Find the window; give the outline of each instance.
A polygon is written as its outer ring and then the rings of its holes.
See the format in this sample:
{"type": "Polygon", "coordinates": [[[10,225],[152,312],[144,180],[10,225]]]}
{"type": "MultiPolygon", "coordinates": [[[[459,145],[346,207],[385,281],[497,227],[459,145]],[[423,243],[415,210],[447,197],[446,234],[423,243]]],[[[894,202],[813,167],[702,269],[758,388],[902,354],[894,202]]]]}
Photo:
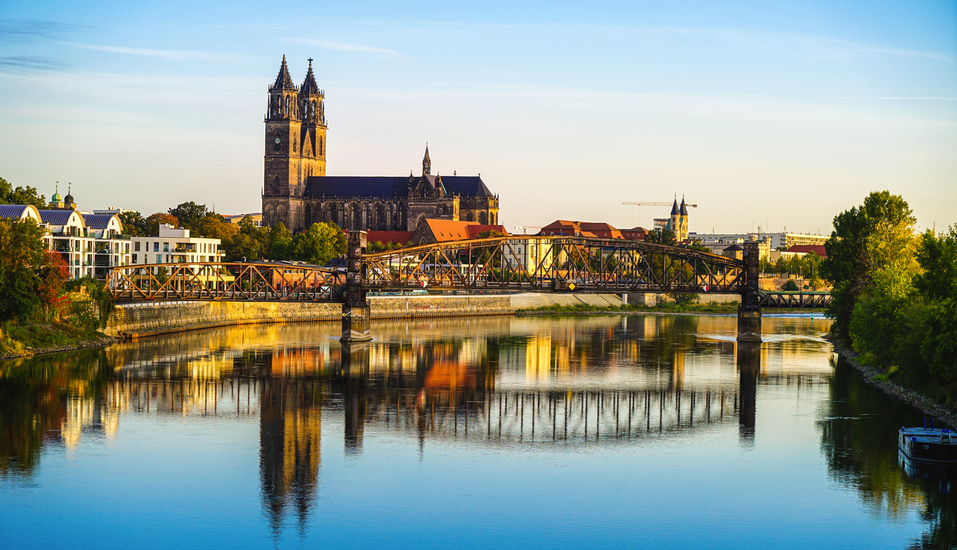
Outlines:
{"type": "Polygon", "coordinates": [[[133,264],[137,262],[137,254],[133,254],[132,257],[133,264]]]}
{"type": "Polygon", "coordinates": [[[139,250],[140,252],[140,244],[141,244],[138,240],[134,245],[134,250],[138,252],[139,250]]]}
{"type": "Polygon", "coordinates": [[[168,242],[164,242],[163,245],[163,251],[165,252],[169,252],[169,244],[168,242]]]}
{"type": "Polygon", "coordinates": [[[156,263],[162,263],[162,255],[160,254],[156,254],[156,263]]]}
{"type": "Polygon", "coordinates": [[[153,250],[154,252],[158,252],[159,250],[159,242],[154,242],[153,245],[153,250]]]}

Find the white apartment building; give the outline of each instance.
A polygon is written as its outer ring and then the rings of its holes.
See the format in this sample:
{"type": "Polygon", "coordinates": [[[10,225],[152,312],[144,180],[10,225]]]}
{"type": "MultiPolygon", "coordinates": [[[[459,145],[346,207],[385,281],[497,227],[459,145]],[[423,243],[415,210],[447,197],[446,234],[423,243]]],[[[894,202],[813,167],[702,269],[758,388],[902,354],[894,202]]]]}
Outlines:
{"type": "Polygon", "coordinates": [[[753,232],[751,233],[721,234],[713,233],[709,234],[689,233],[689,239],[698,241],[708,247],[710,243],[717,244],[739,244],[749,241],[770,241],[770,249],[788,248],[794,245],[822,245],[830,237],[826,235],[807,234],[783,232],[753,232]]]}
{"type": "Polygon", "coordinates": [[[168,224],[160,224],[158,236],[138,237],[132,237],[132,265],[139,265],[166,263],[185,263],[222,262],[224,254],[220,248],[221,243],[220,239],[190,237],[190,229],[176,228],[168,224]]]}
{"type": "Polygon", "coordinates": [[[70,278],[92,277],[104,281],[113,267],[130,264],[130,238],[122,235],[122,224],[116,215],[89,215],[70,209],[39,210],[31,205],[0,205],[0,218],[15,219],[32,219],[45,229],[44,241],[48,249],[59,253],[68,266],[70,278]]]}
{"type": "MultiPolygon", "coordinates": [[[[547,238],[537,238],[531,237],[520,239],[509,239],[507,245],[503,245],[503,255],[510,267],[514,268],[520,265],[524,267],[528,272],[533,272],[547,255],[551,249],[551,240],[547,238]]],[[[564,259],[560,257],[560,261],[564,259]]]]}

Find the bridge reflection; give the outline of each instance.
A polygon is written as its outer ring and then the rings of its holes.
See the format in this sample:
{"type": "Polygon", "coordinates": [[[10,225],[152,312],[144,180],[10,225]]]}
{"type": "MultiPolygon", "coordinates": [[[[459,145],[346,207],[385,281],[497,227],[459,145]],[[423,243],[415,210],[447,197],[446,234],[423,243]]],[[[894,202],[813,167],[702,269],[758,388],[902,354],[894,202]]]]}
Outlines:
{"type": "MultiPolygon", "coordinates": [[[[361,453],[371,433],[397,435],[425,450],[430,442],[493,446],[523,444],[545,446],[644,445],[667,438],[737,427],[739,442],[749,446],[755,437],[758,384],[826,384],[828,373],[817,375],[801,364],[802,349],[823,344],[791,337],[748,347],[734,341],[734,318],[640,316],[575,319],[520,319],[507,317],[382,323],[377,342],[340,346],[335,325],[256,326],[221,329],[165,337],[70,355],[56,379],[44,374],[35,381],[0,375],[0,395],[43,395],[43,409],[25,415],[9,440],[0,433],[0,447],[11,450],[5,456],[27,456],[27,469],[39,459],[34,443],[28,455],[17,449],[18,441],[33,441],[33,432],[41,433],[44,443],[76,448],[84,437],[116,437],[124,415],[258,422],[262,504],[278,530],[289,513],[304,521],[318,491],[323,446],[352,455],[361,453]]],[[[55,358],[38,359],[38,373],[52,372],[55,358]]],[[[784,323],[774,333],[787,335],[789,328],[784,323]]]]}

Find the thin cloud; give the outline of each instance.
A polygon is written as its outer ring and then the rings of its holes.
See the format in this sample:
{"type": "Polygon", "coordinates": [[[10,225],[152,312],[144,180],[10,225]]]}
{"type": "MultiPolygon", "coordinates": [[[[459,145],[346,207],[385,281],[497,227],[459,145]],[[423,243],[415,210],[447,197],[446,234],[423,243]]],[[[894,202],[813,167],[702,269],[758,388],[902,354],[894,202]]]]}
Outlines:
{"type": "Polygon", "coordinates": [[[63,63],[50,58],[35,56],[11,56],[7,57],[0,57],[0,72],[20,74],[53,71],[61,69],[65,67],[63,63]]]}
{"type": "Polygon", "coordinates": [[[11,42],[20,43],[27,41],[46,39],[57,39],[76,30],[86,28],[81,26],[41,20],[0,20],[0,42],[11,42]]]}
{"type": "Polygon", "coordinates": [[[303,44],[336,51],[353,52],[390,55],[399,55],[399,52],[384,48],[331,40],[295,38],[286,38],[285,41],[295,43],[303,44]]]}
{"type": "Polygon", "coordinates": [[[237,62],[248,61],[246,57],[216,52],[185,50],[175,50],[140,48],[100,45],[81,43],[66,43],[75,48],[90,50],[156,58],[174,61],[189,61],[193,60],[223,62],[237,62]]]}

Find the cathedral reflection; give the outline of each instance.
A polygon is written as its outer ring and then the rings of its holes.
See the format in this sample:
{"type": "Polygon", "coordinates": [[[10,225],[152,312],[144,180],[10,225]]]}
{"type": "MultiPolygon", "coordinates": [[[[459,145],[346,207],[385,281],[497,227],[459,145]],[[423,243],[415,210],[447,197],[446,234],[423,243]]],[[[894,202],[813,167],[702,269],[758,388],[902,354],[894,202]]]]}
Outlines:
{"type": "MultiPolygon", "coordinates": [[[[76,366],[60,379],[49,379],[33,387],[26,381],[2,380],[0,395],[27,395],[49,409],[31,426],[25,416],[21,428],[40,432],[45,443],[57,442],[68,449],[80,444],[83,437],[115,437],[123,414],[181,417],[229,417],[244,421],[258,421],[260,486],[263,509],[277,533],[291,517],[303,528],[320,489],[323,443],[352,456],[362,455],[370,429],[407,435],[424,453],[430,441],[461,441],[494,446],[525,442],[556,445],[587,445],[628,442],[640,444],[693,431],[738,425],[740,438],[754,440],[757,380],[775,381],[762,373],[764,348],[748,351],[722,336],[720,322],[705,317],[650,316],[555,319],[492,318],[383,322],[377,326],[377,341],[340,346],[334,325],[255,326],[213,330],[114,346],[98,354],[87,372],[76,366]]],[[[12,438],[0,436],[0,446],[17,447],[12,438]]],[[[787,373],[775,375],[790,384],[787,373]]]]}

